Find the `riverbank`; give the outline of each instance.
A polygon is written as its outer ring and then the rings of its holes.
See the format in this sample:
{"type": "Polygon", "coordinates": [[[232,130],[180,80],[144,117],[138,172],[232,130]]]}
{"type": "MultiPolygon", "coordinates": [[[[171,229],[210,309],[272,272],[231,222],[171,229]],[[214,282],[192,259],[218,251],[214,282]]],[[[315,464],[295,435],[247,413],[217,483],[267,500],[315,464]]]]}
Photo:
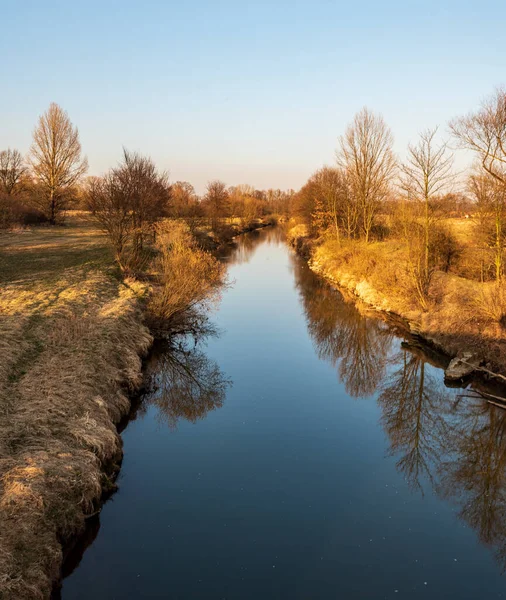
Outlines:
{"type": "Polygon", "coordinates": [[[346,290],[376,310],[402,318],[410,332],[420,338],[428,345],[454,359],[446,378],[458,381],[474,375],[489,376],[493,373],[503,384],[506,373],[506,340],[505,331],[499,319],[495,319],[492,313],[495,300],[493,283],[484,284],[461,277],[451,273],[437,272],[432,283],[433,300],[428,311],[421,310],[409,289],[407,281],[403,274],[403,249],[398,242],[379,242],[367,244],[355,241],[338,245],[334,240],[318,244],[309,237],[303,225],[297,225],[288,232],[288,241],[297,252],[306,258],[311,269],[339,288],[346,290]]]}
{"type": "MultiPolygon", "coordinates": [[[[86,213],[72,214],[64,227],[41,227],[1,234],[0,239],[0,335],[0,597],[7,599],[30,598],[48,598],[55,583],[59,580],[64,547],[77,538],[84,529],[86,520],[100,509],[104,495],[112,490],[122,457],[122,444],[116,426],[130,411],[130,399],[142,383],[142,357],[148,353],[154,338],[145,323],[146,304],[152,290],[148,284],[132,279],[123,280],[115,264],[107,239],[86,213]]],[[[271,224],[261,220],[252,224],[230,228],[235,235],[271,224]]],[[[233,243],[233,235],[215,244],[211,232],[202,232],[217,249],[233,243]]]]}
{"type": "Polygon", "coordinates": [[[142,306],[148,288],[139,282],[120,279],[105,237],[90,223],[77,218],[65,228],[49,227],[4,234],[0,238],[1,315],[0,356],[0,597],[8,599],[49,597],[54,581],[59,578],[63,544],[84,529],[85,519],[97,511],[104,491],[111,487],[122,455],[121,442],[115,426],[130,409],[129,395],[142,383],[141,357],[150,348],[152,336],[143,322],[142,306]]]}

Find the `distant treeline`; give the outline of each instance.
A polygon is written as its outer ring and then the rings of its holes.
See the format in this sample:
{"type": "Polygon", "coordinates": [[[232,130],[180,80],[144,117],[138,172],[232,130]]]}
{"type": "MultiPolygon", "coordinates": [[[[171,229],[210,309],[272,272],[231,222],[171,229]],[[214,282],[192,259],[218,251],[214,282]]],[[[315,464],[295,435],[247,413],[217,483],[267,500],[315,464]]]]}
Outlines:
{"type": "Polygon", "coordinates": [[[88,162],[83,156],[77,128],[73,126],[66,112],[56,104],[51,104],[48,110],[41,116],[33,134],[33,143],[26,158],[19,150],[9,148],[0,151],[0,228],[5,228],[46,222],[55,225],[63,222],[67,209],[103,209],[106,201],[116,213],[125,212],[132,221],[139,240],[142,235],[142,227],[164,217],[184,218],[192,228],[207,221],[218,227],[223,218],[238,218],[245,222],[268,214],[288,212],[293,190],[286,192],[278,189],[258,190],[248,185],[227,187],[224,182],[217,180],[208,182],[205,195],[199,196],[190,182],[183,181],[171,182],[166,172],[160,172],[149,157],[124,150],[120,165],[112,169],[102,177],[86,177],[88,162]]]}

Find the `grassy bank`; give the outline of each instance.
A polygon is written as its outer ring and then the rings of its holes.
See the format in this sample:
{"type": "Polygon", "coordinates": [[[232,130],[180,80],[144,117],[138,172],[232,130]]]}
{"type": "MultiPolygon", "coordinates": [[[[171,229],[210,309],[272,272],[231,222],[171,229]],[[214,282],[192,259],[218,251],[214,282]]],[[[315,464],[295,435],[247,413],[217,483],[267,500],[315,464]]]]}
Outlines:
{"type": "Polygon", "coordinates": [[[120,280],[106,239],[84,216],[77,215],[64,227],[43,227],[0,235],[0,430],[0,598],[48,598],[54,581],[59,577],[62,554],[61,544],[84,528],[85,517],[96,512],[103,490],[110,485],[107,473],[112,473],[121,457],[121,443],[115,425],[130,408],[129,393],[141,383],[141,356],[149,348],[152,338],[143,321],[141,304],[147,288],[137,282],[120,280]]]}
{"type": "MultiPolygon", "coordinates": [[[[419,335],[449,356],[454,357],[466,352],[472,352],[485,367],[502,374],[506,374],[506,333],[502,319],[505,306],[495,282],[481,282],[460,276],[454,272],[437,271],[432,279],[430,293],[431,301],[427,310],[423,310],[419,305],[407,267],[407,249],[402,240],[390,239],[368,243],[356,240],[338,242],[331,238],[316,241],[309,236],[305,225],[296,225],[288,231],[289,242],[300,252],[309,258],[310,267],[335,285],[348,290],[365,302],[379,310],[396,314],[404,318],[412,332],[419,335]]],[[[452,225],[464,244],[468,239],[467,224],[460,221],[452,225]]],[[[463,257],[473,250],[465,247],[463,257]]]]}

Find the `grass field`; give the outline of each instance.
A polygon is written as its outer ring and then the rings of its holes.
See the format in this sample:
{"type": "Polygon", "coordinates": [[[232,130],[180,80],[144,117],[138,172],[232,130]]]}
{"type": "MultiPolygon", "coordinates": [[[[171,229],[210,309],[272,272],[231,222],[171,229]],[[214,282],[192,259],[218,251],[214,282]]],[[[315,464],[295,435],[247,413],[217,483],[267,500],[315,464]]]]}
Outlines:
{"type": "Polygon", "coordinates": [[[48,598],[54,580],[58,578],[61,559],[61,542],[83,528],[85,514],[94,512],[108,477],[103,473],[119,459],[121,444],[114,424],[129,410],[128,391],[140,383],[141,371],[140,355],[148,349],[152,338],[143,323],[140,307],[146,288],[137,282],[120,280],[106,239],[84,213],[74,213],[63,227],[39,227],[29,230],[0,234],[0,598],[48,598]]]}

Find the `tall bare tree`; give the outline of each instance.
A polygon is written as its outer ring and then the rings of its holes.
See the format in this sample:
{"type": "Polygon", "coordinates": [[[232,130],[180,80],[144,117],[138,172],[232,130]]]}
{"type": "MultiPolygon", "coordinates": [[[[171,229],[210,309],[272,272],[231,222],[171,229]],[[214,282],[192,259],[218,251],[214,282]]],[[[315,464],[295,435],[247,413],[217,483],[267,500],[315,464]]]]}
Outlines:
{"type": "Polygon", "coordinates": [[[27,167],[21,154],[18,150],[9,148],[0,152],[0,190],[10,196],[18,195],[23,189],[23,179],[27,172],[27,167]]]}
{"type": "MultiPolygon", "coordinates": [[[[438,127],[421,132],[418,144],[408,146],[407,160],[401,166],[401,187],[406,194],[408,199],[422,206],[423,238],[422,244],[416,244],[416,256],[410,255],[411,269],[422,304],[425,304],[433,272],[431,261],[431,235],[434,223],[434,212],[430,203],[449,186],[454,177],[452,172],[453,162],[453,155],[448,152],[447,144],[436,145],[435,138],[438,127]]],[[[409,241],[413,249],[413,227],[409,233],[409,241]]]]}
{"type": "Polygon", "coordinates": [[[393,149],[393,135],[381,116],[373,113],[364,107],[355,117],[353,121],[348,127],[344,135],[340,137],[337,155],[338,164],[348,173],[360,214],[360,225],[366,242],[370,240],[370,235],[380,203],[387,197],[396,165],[393,149]]]}
{"type": "Polygon", "coordinates": [[[72,125],[67,113],[57,103],[52,103],[47,111],[41,116],[33,134],[33,142],[30,153],[30,159],[34,174],[38,183],[38,203],[47,215],[50,223],[55,224],[68,200],[71,189],[87,171],[88,165],[86,158],[82,158],[78,129],[72,125]]]}
{"type": "Polygon", "coordinates": [[[463,148],[471,150],[477,154],[484,170],[495,179],[506,186],[506,89],[497,89],[493,95],[483,102],[479,110],[451,121],[450,128],[453,134],[463,148]]]}

